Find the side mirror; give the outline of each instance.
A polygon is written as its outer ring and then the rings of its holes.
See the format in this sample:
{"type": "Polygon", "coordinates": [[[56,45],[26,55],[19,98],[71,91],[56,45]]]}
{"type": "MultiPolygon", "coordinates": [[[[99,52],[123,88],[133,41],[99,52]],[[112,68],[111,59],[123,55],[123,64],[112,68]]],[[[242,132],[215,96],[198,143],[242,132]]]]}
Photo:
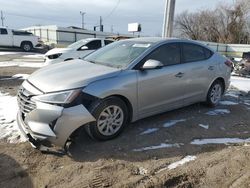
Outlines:
{"type": "Polygon", "coordinates": [[[142,67],[142,70],[159,69],[162,68],[164,65],[159,61],[151,59],[150,59],[146,61],[142,67]]]}
{"type": "Polygon", "coordinates": [[[88,47],[87,46],[83,46],[79,49],[82,50],[88,50],[88,47]]]}

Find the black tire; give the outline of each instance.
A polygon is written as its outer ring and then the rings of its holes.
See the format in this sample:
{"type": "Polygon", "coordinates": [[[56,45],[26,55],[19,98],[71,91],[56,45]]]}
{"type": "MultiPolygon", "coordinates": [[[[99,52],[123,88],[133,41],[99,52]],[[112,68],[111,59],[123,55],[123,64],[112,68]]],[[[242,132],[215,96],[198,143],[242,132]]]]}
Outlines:
{"type": "MultiPolygon", "coordinates": [[[[217,106],[221,99],[223,95],[224,91],[224,87],[223,83],[219,80],[216,80],[211,86],[207,94],[206,104],[210,107],[214,107],[217,106]],[[214,91],[216,87],[219,87],[221,92],[220,91],[220,96],[218,96],[218,99],[217,100],[213,100],[213,89],[214,91]]],[[[217,93],[219,94],[219,92],[217,93]]]]}
{"type": "MultiPolygon", "coordinates": [[[[96,118],[96,121],[85,125],[85,129],[90,137],[96,140],[103,141],[112,139],[116,137],[122,132],[128,121],[128,110],[126,104],[120,99],[116,97],[110,97],[103,100],[95,102],[90,108],[90,111],[92,115],[96,118]],[[117,106],[122,110],[124,119],[123,117],[122,125],[117,130],[114,134],[110,135],[104,135],[99,129],[101,128],[98,128],[98,121],[102,112],[107,108],[111,107],[113,106],[117,106]]],[[[111,126],[113,127],[113,123],[111,126]]]]}
{"type": "Polygon", "coordinates": [[[31,42],[22,42],[21,47],[23,50],[23,51],[28,52],[30,52],[33,48],[33,46],[31,42]]]}

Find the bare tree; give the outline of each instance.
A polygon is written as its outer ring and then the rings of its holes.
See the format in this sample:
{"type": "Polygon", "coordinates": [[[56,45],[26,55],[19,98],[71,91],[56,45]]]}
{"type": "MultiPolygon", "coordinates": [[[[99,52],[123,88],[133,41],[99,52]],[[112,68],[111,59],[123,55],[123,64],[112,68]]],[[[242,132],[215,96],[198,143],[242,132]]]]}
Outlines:
{"type": "Polygon", "coordinates": [[[232,6],[226,5],[222,5],[218,6],[215,10],[204,10],[194,13],[190,13],[186,11],[177,16],[175,25],[177,30],[179,31],[182,37],[190,38],[196,40],[202,40],[215,42],[230,43],[248,43],[249,37],[248,38],[249,33],[249,29],[247,20],[249,19],[250,2],[247,0],[239,0],[232,6]]]}

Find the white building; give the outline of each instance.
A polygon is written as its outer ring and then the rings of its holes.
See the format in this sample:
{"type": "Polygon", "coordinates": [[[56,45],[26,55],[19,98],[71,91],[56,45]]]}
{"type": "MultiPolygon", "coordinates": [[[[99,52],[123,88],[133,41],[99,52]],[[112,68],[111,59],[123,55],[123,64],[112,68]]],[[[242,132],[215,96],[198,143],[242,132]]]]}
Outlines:
{"type": "MultiPolygon", "coordinates": [[[[72,43],[85,38],[105,38],[109,36],[119,36],[119,34],[110,33],[106,32],[94,31],[88,30],[84,30],[80,28],[72,27],[64,28],[66,27],[59,27],[55,25],[50,25],[46,26],[34,26],[22,29],[23,30],[30,32],[37,36],[39,36],[42,41],[46,44],[60,46],[64,46],[72,43]]],[[[132,35],[123,35],[121,36],[132,37],[132,35]]]]}

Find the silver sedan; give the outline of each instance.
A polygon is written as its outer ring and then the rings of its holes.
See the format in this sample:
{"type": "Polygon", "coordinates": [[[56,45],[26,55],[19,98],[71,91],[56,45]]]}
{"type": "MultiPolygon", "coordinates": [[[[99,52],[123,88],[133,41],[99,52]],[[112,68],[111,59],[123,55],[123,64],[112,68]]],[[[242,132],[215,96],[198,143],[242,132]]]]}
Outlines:
{"type": "Polygon", "coordinates": [[[73,140],[75,133],[83,127],[91,137],[98,140],[106,140],[111,139],[119,135],[127,124],[149,116],[178,108],[199,102],[205,102],[210,106],[216,106],[229,85],[232,63],[224,57],[205,46],[194,41],[178,39],[144,38],[115,42],[91,54],[82,60],[73,60],[69,63],[61,63],[41,69],[31,75],[22,85],[18,94],[19,107],[18,118],[18,125],[23,133],[35,147],[56,145],[64,147],[68,140],[73,140]]]}

